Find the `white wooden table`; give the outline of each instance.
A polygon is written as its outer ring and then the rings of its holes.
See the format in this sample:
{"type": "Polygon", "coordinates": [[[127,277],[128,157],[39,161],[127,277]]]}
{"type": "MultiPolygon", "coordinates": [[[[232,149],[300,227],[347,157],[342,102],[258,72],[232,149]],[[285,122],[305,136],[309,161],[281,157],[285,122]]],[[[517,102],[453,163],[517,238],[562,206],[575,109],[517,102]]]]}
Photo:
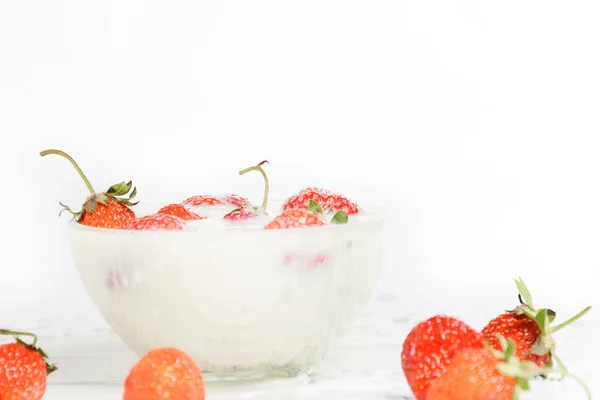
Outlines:
{"type": "MultiPolygon", "coordinates": [[[[310,378],[276,379],[253,382],[207,383],[207,400],[258,399],[325,399],[330,400],[375,399],[398,400],[412,398],[400,367],[400,349],[405,336],[412,325],[428,316],[404,315],[402,306],[392,295],[380,294],[375,296],[356,322],[352,329],[318,367],[310,378]]],[[[45,350],[51,355],[51,361],[59,363],[59,370],[50,376],[45,400],[117,400],[122,398],[122,384],[136,357],[114,334],[98,313],[35,318],[25,315],[4,316],[7,326],[36,331],[45,350]]],[[[556,334],[561,356],[573,372],[585,379],[594,394],[600,393],[598,380],[598,345],[591,340],[600,338],[600,325],[596,316],[590,313],[580,322],[556,334]]],[[[553,383],[534,384],[531,392],[522,399],[571,400],[585,399],[584,393],[573,380],[553,383]]],[[[469,321],[484,321],[475,314],[468,316],[469,321]]]]}

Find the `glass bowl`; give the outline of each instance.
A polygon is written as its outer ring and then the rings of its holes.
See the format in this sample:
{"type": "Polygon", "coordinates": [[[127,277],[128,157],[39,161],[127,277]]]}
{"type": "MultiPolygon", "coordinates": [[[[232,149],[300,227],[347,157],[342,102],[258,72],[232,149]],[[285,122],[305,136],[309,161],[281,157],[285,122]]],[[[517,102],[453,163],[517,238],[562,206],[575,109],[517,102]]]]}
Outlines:
{"type": "Polygon", "coordinates": [[[195,221],[184,231],[135,231],[94,228],[71,222],[68,232],[74,261],[87,292],[102,315],[124,342],[140,356],[153,348],[171,346],[186,350],[206,373],[214,376],[247,378],[273,374],[294,376],[307,371],[319,361],[344,333],[373,293],[382,267],[382,227],[385,218],[379,209],[369,209],[349,218],[348,224],[279,230],[265,230],[257,226],[227,225],[195,221]]]}

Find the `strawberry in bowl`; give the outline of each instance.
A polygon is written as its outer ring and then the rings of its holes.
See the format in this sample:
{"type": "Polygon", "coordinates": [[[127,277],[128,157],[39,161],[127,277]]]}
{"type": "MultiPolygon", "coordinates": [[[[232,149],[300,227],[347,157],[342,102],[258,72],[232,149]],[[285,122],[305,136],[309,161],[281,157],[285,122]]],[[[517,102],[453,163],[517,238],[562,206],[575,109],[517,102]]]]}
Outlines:
{"type": "Polygon", "coordinates": [[[135,186],[131,192],[132,182],[121,182],[110,187],[107,191],[97,193],[86,176],[73,158],[63,151],[54,149],[49,149],[40,152],[40,156],[46,156],[51,154],[58,155],[68,160],[76,170],[84,182],[90,193],[79,211],[74,211],[60,201],[60,205],[64,208],[61,212],[66,211],[70,213],[78,223],[89,226],[116,229],[123,229],[135,219],[135,214],[131,208],[138,203],[132,201],[137,192],[135,186]],[[129,193],[129,197],[121,197],[126,195],[129,193]]]}
{"type": "Polygon", "coordinates": [[[342,195],[329,190],[315,187],[310,187],[304,189],[290,197],[283,204],[282,209],[285,210],[300,208],[308,209],[312,201],[317,202],[323,209],[327,213],[332,212],[343,211],[348,215],[356,214],[360,212],[358,205],[342,195]]]}
{"type": "Polygon", "coordinates": [[[182,204],[192,207],[221,206],[227,206],[229,205],[239,207],[243,207],[249,204],[248,199],[238,195],[234,194],[226,194],[222,196],[204,195],[195,195],[188,198],[183,201],[182,204]]]}
{"type": "Polygon", "coordinates": [[[199,220],[207,218],[191,211],[185,206],[181,204],[169,204],[164,206],[157,211],[157,214],[167,214],[175,216],[182,219],[186,221],[195,220],[199,220]]]}
{"type": "MultiPolygon", "coordinates": [[[[345,332],[374,291],[382,265],[382,231],[384,216],[375,206],[350,217],[345,210],[332,210],[312,199],[306,208],[281,209],[284,201],[268,200],[268,182],[266,178],[263,202],[256,210],[249,201],[234,203],[233,198],[196,199],[178,207],[167,204],[143,204],[136,207],[136,215],[116,230],[80,224],[74,218],[68,225],[68,238],[75,265],[85,288],[96,307],[122,340],[140,357],[153,349],[174,347],[187,353],[208,377],[257,377],[277,373],[292,376],[308,371],[321,360],[345,332]],[[239,208],[235,213],[253,214],[239,219],[223,218],[239,208]]],[[[266,163],[260,163],[247,170],[260,172],[266,163]]]]}

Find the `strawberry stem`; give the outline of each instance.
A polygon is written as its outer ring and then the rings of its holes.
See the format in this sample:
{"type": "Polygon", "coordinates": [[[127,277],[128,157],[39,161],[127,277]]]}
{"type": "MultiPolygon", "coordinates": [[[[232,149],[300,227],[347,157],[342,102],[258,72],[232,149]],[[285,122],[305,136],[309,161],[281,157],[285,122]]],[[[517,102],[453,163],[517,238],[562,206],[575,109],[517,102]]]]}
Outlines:
{"type": "Polygon", "coordinates": [[[591,307],[590,305],[583,310],[571,318],[566,321],[562,322],[562,323],[551,328],[550,331],[553,333],[567,326],[573,322],[579,319],[589,311],[590,311],[591,307]]]}
{"type": "Polygon", "coordinates": [[[592,395],[590,390],[583,380],[580,378],[574,375],[569,373],[569,375],[567,375],[576,381],[576,382],[580,384],[586,393],[588,400],[590,400],[592,399],[592,395]]]}
{"type": "Polygon", "coordinates": [[[80,176],[83,180],[91,194],[94,196],[95,192],[91,184],[79,166],[73,158],[66,153],[60,150],[53,149],[49,149],[41,152],[40,153],[41,156],[45,156],[51,154],[59,155],[67,159],[74,167],[80,176]]]}
{"type": "Polygon", "coordinates": [[[591,393],[589,389],[582,379],[570,373],[562,361],[555,355],[553,357],[557,364],[558,364],[560,373],[564,379],[564,377],[570,377],[572,378],[582,386],[585,391],[587,395],[588,399],[592,399],[591,393]]]}
{"type": "Polygon", "coordinates": [[[263,177],[265,185],[262,206],[261,206],[263,210],[266,210],[267,205],[268,201],[269,187],[269,181],[267,176],[265,172],[262,168],[262,164],[268,163],[267,159],[254,166],[249,167],[240,171],[239,170],[239,175],[243,175],[251,171],[256,171],[260,172],[263,177]]]}
{"type": "Polygon", "coordinates": [[[28,336],[33,338],[33,340],[31,344],[32,347],[36,347],[36,346],[38,339],[37,335],[34,334],[29,332],[15,331],[14,331],[7,329],[0,329],[0,335],[9,335],[17,337],[20,336],[28,336]]]}
{"type": "Polygon", "coordinates": [[[558,365],[561,375],[565,376],[569,375],[569,372],[567,368],[560,358],[554,354],[553,355],[553,359],[558,365]]]}

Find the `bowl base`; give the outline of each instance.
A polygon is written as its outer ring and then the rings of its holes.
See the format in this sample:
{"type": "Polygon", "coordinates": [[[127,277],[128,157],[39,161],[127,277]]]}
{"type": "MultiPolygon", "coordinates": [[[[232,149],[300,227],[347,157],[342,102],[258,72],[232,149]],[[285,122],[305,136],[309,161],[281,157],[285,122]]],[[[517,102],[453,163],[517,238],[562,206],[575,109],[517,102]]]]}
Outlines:
{"type": "Polygon", "coordinates": [[[308,379],[314,369],[311,367],[300,368],[294,367],[282,367],[273,370],[255,371],[218,372],[203,371],[203,377],[206,382],[227,382],[248,381],[252,381],[287,378],[304,378],[308,379]]]}

